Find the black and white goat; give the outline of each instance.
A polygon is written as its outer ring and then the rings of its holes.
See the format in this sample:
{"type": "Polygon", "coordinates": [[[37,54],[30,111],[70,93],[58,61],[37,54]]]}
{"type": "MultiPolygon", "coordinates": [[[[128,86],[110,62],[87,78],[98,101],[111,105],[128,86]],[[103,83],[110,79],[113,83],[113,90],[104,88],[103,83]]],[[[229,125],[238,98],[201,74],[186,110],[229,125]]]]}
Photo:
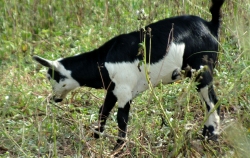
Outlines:
{"type": "MultiPolygon", "coordinates": [[[[140,93],[148,89],[148,83],[145,76],[144,66],[138,67],[140,61],[143,60],[143,56],[138,54],[138,45],[141,41],[141,31],[137,31],[119,35],[113,38],[97,49],[89,52],[74,56],[52,61],[36,56],[32,57],[40,64],[49,68],[47,75],[48,79],[52,82],[53,91],[54,95],[53,100],[60,103],[65,97],[67,93],[76,88],[82,86],[92,87],[99,89],[103,88],[107,90],[106,98],[99,112],[100,126],[97,130],[103,132],[107,117],[117,101],[118,103],[118,109],[117,118],[119,130],[119,137],[125,138],[126,134],[128,119],[131,101],[134,98],[140,93]]],[[[220,9],[225,0],[212,0],[212,5],[210,9],[212,16],[212,21],[206,21],[199,17],[195,16],[181,16],[165,19],[149,25],[145,28],[151,28],[151,46],[149,43],[149,38],[146,36],[146,58],[149,59],[149,44],[151,48],[150,63],[147,59],[147,64],[151,66],[149,72],[151,83],[155,86],[161,82],[165,84],[171,83],[179,79],[178,74],[188,66],[194,69],[198,70],[205,65],[210,68],[201,74],[197,79],[198,84],[197,89],[201,95],[206,104],[207,112],[211,112],[204,126],[203,135],[216,140],[219,133],[220,120],[219,113],[219,107],[214,111],[215,105],[218,101],[212,85],[213,78],[212,73],[217,58],[219,29],[221,16],[220,9]],[[170,33],[172,37],[172,40],[168,45],[170,33]]],[[[123,144],[123,140],[117,139],[117,146],[123,144]]],[[[191,71],[186,75],[191,78],[191,71]]]]}

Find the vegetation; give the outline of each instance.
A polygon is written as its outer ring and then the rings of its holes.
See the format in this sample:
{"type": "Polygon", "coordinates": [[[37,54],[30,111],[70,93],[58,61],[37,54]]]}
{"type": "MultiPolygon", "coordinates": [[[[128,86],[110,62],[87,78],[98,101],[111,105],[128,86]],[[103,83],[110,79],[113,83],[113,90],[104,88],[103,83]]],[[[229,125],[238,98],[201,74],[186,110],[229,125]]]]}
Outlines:
{"type": "MultiPolygon", "coordinates": [[[[105,133],[100,139],[96,140],[92,137],[91,125],[98,121],[98,110],[103,101],[105,94],[105,90],[97,90],[84,87],[74,91],[60,104],[49,104],[50,86],[46,79],[46,69],[33,62],[31,56],[35,54],[51,59],[70,56],[82,52],[86,52],[101,46],[104,42],[117,35],[139,29],[142,23],[147,24],[168,17],[186,14],[195,14],[208,20],[212,18],[209,12],[210,1],[188,0],[181,1],[177,0],[172,1],[158,0],[153,2],[149,0],[94,0],[74,0],[70,1],[66,0],[55,1],[51,0],[1,0],[0,5],[0,73],[1,77],[0,84],[0,157],[110,157],[115,154],[112,150],[115,142],[117,133],[116,116],[117,108],[114,108],[108,120],[105,133]],[[136,10],[144,9],[148,16],[143,22],[138,20],[136,10]]],[[[128,128],[128,141],[120,157],[235,157],[248,157],[250,142],[250,46],[250,29],[249,25],[250,13],[250,0],[229,0],[223,5],[223,21],[221,29],[219,61],[215,73],[215,87],[221,107],[221,128],[222,132],[218,142],[203,141],[201,134],[203,125],[205,106],[200,105],[200,99],[195,89],[195,82],[191,79],[185,79],[180,82],[167,85],[161,85],[138,96],[133,102],[130,114],[130,120],[128,128]],[[152,96],[152,91],[157,97],[152,96]]]]}

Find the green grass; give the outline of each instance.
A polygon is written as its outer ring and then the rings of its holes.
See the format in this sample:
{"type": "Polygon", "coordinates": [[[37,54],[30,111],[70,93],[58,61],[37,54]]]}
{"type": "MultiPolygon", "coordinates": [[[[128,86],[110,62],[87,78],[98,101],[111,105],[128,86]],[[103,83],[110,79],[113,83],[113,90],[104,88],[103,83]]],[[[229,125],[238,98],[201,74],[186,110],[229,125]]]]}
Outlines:
{"type": "MultiPolygon", "coordinates": [[[[113,153],[112,149],[116,140],[117,130],[116,116],[117,108],[114,108],[108,120],[104,136],[97,140],[92,138],[91,125],[97,121],[99,107],[104,102],[105,90],[97,90],[84,87],[71,92],[65,101],[59,104],[52,104],[48,103],[48,97],[51,92],[49,84],[46,79],[46,69],[33,62],[31,57],[35,54],[51,59],[55,59],[89,51],[96,48],[114,36],[122,33],[126,33],[139,28],[140,23],[137,19],[136,11],[143,8],[149,16],[145,22],[147,24],[168,17],[185,14],[194,14],[209,20],[211,17],[208,11],[210,2],[196,0],[176,1],[166,1],[160,0],[153,2],[147,0],[111,1],[97,0],[93,1],[87,0],[82,1],[78,0],[68,1],[34,0],[12,1],[2,0],[0,4],[0,78],[0,157],[81,157],[110,157],[113,153]]],[[[195,89],[195,83],[189,79],[169,85],[161,85],[153,90],[159,99],[154,98],[149,90],[134,99],[130,114],[130,121],[128,127],[128,142],[121,156],[128,157],[243,157],[249,156],[250,136],[250,48],[249,42],[250,38],[249,20],[250,16],[250,0],[239,0],[237,1],[227,1],[223,7],[223,21],[221,29],[220,46],[220,58],[216,70],[214,81],[216,90],[222,110],[221,117],[222,117],[221,126],[222,132],[218,142],[201,142],[201,132],[203,125],[205,106],[200,104],[200,99],[195,89]],[[167,125],[162,125],[162,118],[169,121],[167,125]]]]}

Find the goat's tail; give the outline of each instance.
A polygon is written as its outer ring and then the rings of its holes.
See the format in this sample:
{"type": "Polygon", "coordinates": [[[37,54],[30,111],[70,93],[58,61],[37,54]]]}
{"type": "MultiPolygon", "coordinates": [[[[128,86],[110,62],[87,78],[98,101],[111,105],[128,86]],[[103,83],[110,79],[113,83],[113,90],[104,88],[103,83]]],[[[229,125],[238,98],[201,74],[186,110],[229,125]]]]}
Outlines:
{"type": "Polygon", "coordinates": [[[212,18],[211,22],[217,24],[221,23],[220,22],[221,16],[221,10],[220,12],[221,7],[223,4],[225,0],[212,0],[212,5],[210,9],[211,15],[212,13],[212,18]]]}

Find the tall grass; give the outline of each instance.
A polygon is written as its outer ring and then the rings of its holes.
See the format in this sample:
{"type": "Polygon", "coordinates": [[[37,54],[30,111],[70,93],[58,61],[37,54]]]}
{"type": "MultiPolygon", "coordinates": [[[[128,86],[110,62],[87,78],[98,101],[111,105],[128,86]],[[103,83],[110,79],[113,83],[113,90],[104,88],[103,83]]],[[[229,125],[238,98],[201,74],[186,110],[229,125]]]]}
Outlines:
{"type": "MultiPolygon", "coordinates": [[[[112,149],[115,142],[117,133],[116,116],[117,112],[115,107],[108,120],[105,133],[98,141],[92,138],[91,125],[98,120],[98,107],[102,104],[106,91],[87,88],[78,89],[71,93],[63,103],[57,104],[49,104],[48,97],[51,92],[45,76],[46,69],[36,64],[30,59],[34,53],[50,59],[73,55],[94,49],[116,35],[136,30],[140,27],[140,23],[137,19],[136,11],[143,8],[148,15],[145,25],[167,17],[185,14],[197,15],[209,20],[211,17],[208,11],[210,5],[209,1],[188,0],[180,1],[168,1],[158,0],[154,2],[147,0],[130,1],[79,0],[67,1],[37,0],[9,1],[0,1],[0,58],[0,85],[0,123],[0,157],[109,157],[114,154],[112,149]]],[[[220,46],[220,56],[215,75],[215,87],[222,109],[222,132],[218,142],[201,142],[201,130],[204,117],[205,106],[200,105],[200,100],[195,89],[195,82],[189,79],[169,85],[161,85],[150,91],[144,92],[133,101],[128,129],[128,142],[121,156],[130,157],[245,157],[249,155],[248,147],[250,142],[250,86],[249,82],[250,72],[250,49],[249,45],[250,35],[249,23],[250,13],[250,0],[240,0],[238,1],[227,1],[223,7],[223,21],[221,29],[220,46]],[[158,99],[152,97],[152,90],[156,95],[158,99]],[[167,117],[169,122],[163,123],[167,117]]]]}

